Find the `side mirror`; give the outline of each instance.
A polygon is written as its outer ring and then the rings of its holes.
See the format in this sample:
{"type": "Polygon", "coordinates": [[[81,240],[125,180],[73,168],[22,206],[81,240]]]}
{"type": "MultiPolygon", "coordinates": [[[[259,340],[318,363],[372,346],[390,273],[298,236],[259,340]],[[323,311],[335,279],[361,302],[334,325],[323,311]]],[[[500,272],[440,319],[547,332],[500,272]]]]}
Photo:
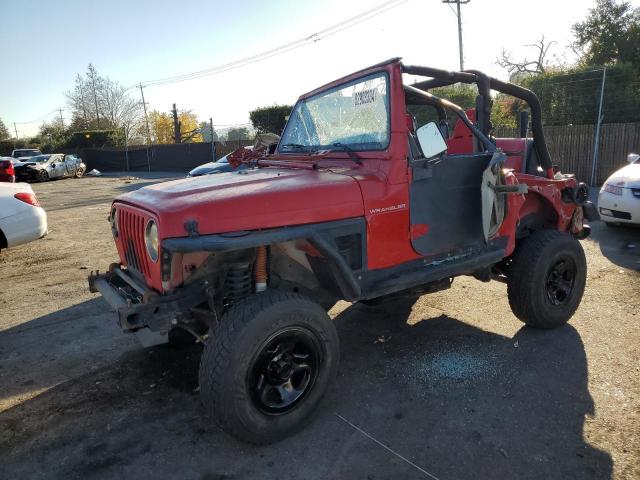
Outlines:
{"type": "Polygon", "coordinates": [[[628,163],[632,164],[640,160],[640,155],[635,153],[630,153],[627,158],[628,163]]]}
{"type": "Polygon", "coordinates": [[[447,145],[442,135],[440,130],[435,122],[430,122],[418,129],[416,133],[420,147],[426,159],[429,159],[438,156],[447,150],[447,145]]]}

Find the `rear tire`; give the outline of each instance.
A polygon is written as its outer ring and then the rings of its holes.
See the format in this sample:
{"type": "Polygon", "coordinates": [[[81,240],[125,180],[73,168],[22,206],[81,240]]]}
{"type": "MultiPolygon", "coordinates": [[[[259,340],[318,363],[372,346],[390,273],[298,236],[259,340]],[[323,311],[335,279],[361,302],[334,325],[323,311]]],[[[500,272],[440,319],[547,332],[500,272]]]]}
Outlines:
{"type": "Polygon", "coordinates": [[[201,360],[199,378],[202,401],[218,426],[231,435],[243,441],[258,445],[276,442],[300,429],[309,421],[319,405],[330,382],[336,375],[339,359],[339,348],[337,332],[326,312],[318,305],[300,294],[269,291],[245,299],[228,310],[223,316],[218,327],[212,331],[205,345],[201,360]]]}
{"type": "Polygon", "coordinates": [[[518,319],[533,327],[547,329],[563,325],[572,317],[579,305],[583,295],[586,281],[586,261],[583,249],[579,242],[568,234],[553,230],[542,230],[520,241],[515,251],[508,281],[508,296],[511,309],[518,319]]]}

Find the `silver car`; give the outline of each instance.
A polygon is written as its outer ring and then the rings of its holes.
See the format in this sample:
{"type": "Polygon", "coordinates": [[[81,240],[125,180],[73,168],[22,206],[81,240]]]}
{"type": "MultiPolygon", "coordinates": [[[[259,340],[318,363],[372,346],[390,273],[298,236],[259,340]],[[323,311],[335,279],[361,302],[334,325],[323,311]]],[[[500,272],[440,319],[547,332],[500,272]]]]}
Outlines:
{"type": "Polygon", "coordinates": [[[80,177],[86,172],[86,166],[78,156],[71,154],[52,154],[48,155],[40,155],[28,158],[22,159],[14,164],[17,181],[46,181],[50,179],[69,177],[80,177]]]}

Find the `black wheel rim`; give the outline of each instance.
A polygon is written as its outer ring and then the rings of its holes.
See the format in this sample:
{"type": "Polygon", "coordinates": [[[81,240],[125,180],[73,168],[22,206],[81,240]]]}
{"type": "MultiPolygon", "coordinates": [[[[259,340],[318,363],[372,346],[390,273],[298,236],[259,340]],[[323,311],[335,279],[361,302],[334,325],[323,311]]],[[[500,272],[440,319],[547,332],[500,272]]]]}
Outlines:
{"type": "Polygon", "coordinates": [[[577,268],[575,261],[569,256],[563,255],[556,260],[550,268],[547,274],[546,283],[546,292],[548,300],[554,305],[564,305],[571,297],[575,283],[577,268]]]}
{"type": "Polygon", "coordinates": [[[314,334],[304,328],[298,327],[292,327],[280,331],[270,337],[262,346],[249,367],[248,386],[254,405],[262,412],[273,415],[285,414],[297,407],[308,395],[314,384],[318,375],[322,360],[322,352],[319,343],[314,334]]]}

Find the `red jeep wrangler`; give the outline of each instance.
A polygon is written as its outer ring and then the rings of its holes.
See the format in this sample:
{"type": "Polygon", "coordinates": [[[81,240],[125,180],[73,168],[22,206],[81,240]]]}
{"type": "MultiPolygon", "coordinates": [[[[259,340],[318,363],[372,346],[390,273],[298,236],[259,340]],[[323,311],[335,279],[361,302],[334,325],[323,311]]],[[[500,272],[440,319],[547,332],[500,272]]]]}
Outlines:
{"type": "Polygon", "coordinates": [[[316,409],[338,367],[338,335],[326,311],[340,298],[354,303],[398,294],[410,298],[450,287],[455,276],[471,275],[481,281],[505,281],[513,314],[532,327],[551,328],[567,323],[580,303],[586,280],[586,258],[578,240],[590,232],[582,220],[594,213],[586,186],[553,168],[543,134],[539,100],[532,92],[473,71],[455,72],[402,64],[397,58],[347,76],[299,97],[276,149],[248,154],[239,152],[231,161],[251,162],[252,168],[218,175],[179,180],[148,186],[115,198],[109,219],[121,261],[104,274],[91,274],[89,284],[117,311],[121,328],[152,340],[165,339],[179,328],[204,343],[199,376],[202,399],[216,422],[227,432],[250,443],[272,443],[301,427],[316,409]],[[500,139],[491,137],[491,89],[515,96],[529,104],[533,138],[500,139]],[[466,114],[459,106],[426,92],[432,88],[461,82],[478,86],[477,108],[466,114]],[[449,130],[449,118],[458,118],[454,129],[449,130]]]}

